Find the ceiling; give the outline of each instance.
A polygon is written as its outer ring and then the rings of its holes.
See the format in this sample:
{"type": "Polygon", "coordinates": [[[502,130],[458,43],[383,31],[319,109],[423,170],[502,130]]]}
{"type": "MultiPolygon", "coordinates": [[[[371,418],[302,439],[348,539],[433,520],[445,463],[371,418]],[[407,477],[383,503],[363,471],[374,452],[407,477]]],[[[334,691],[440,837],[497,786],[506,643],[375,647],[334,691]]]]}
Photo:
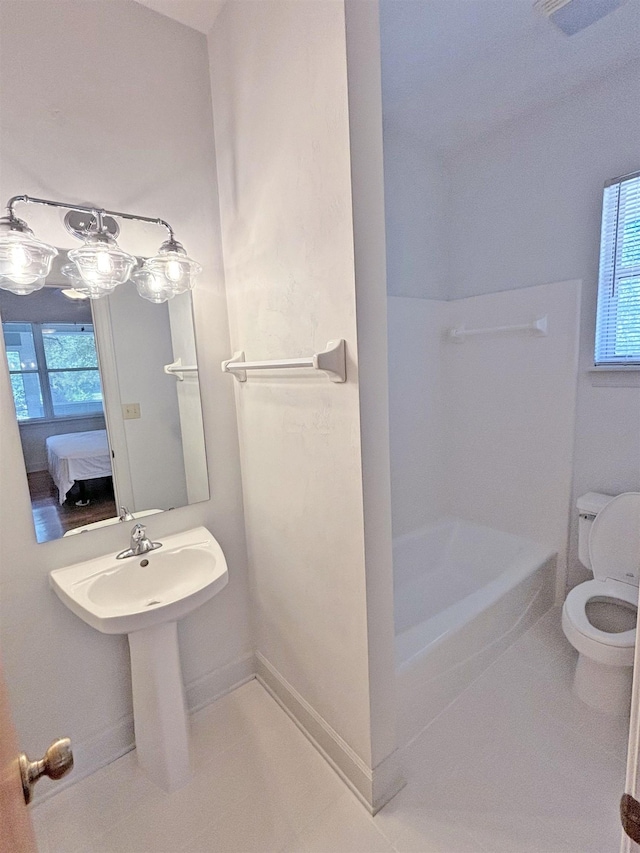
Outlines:
{"type": "Polygon", "coordinates": [[[623,6],[570,38],[533,8],[533,0],[381,0],[381,39],[385,127],[412,134],[437,153],[447,156],[520,114],[532,112],[614,72],[623,65],[640,60],[640,0],[628,0],[623,6]]]}
{"type": "Polygon", "coordinates": [[[136,0],[141,4],[194,29],[206,34],[210,31],[217,16],[225,0],[136,0]]]}
{"type": "MultiPolygon", "coordinates": [[[[626,0],[620,8],[569,38],[533,7],[533,0],[380,0],[382,75],[385,126],[413,136],[435,152],[446,157],[516,117],[534,111],[612,73],[625,64],[640,60],[640,0],[626,0]]],[[[203,33],[208,33],[226,0],[136,0],[146,6],[203,33]]]]}

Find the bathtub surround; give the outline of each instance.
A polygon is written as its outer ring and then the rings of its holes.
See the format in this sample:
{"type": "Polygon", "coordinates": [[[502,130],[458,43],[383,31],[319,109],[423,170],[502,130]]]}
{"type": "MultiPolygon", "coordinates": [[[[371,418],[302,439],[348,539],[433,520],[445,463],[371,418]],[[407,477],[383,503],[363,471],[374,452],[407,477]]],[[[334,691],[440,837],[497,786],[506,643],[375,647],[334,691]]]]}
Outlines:
{"type": "Polygon", "coordinates": [[[580,295],[580,282],[560,282],[447,302],[389,297],[391,433],[394,536],[424,527],[442,516],[457,517],[526,538],[558,553],[559,601],[565,580],[567,526],[570,508],[580,295]],[[446,332],[455,327],[479,328],[526,323],[545,315],[548,319],[548,335],[540,338],[527,332],[499,333],[469,338],[462,343],[451,341],[446,332]]]}
{"type": "MultiPolygon", "coordinates": [[[[602,81],[514,125],[452,161],[452,218],[464,230],[469,219],[462,213],[473,199],[475,225],[467,234],[467,240],[451,258],[452,297],[499,290],[562,277],[581,277],[584,282],[581,328],[572,506],[579,495],[592,490],[611,494],[637,489],[640,482],[640,387],[600,386],[588,371],[593,364],[602,190],[605,180],[639,168],[637,140],[640,136],[640,63],[636,60],[602,81]],[[464,267],[473,259],[473,276],[464,267]],[[493,263],[499,252],[500,264],[493,263]]],[[[577,555],[577,514],[570,513],[569,587],[588,578],[577,555]]]]}
{"type": "Polygon", "coordinates": [[[335,386],[323,377],[294,374],[251,375],[242,386],[227,377],[236,394],[245,515],[256,628],[258,675],[374,812],[399,786],[394,750],[392,568],[386,422],[386,371],[384,245],[377,5],[357,2],[344,4],[274,1],[267,3],[227,3],[217,17],[209,38],[224,262],[231,329],[231,351],[243,349],[248,360],[303,356],[342,336],[347,342],[347,383],[335,386]],[[362,352],[368,372],[357,373],[362,352]],[[358,144],[370,157],[358,156],[358,144]]]}
{"type": "Polygon", "coordinates": [[[566,581],[566,546],[571,488],[581,282],[567,281],[448,301],[389,296],[389,374],[399,743],[408,744],[509,646],[554,603],[563,601],[566,581]],[[470,330],[503,329],[453,340],[451,331],[463,328],[470,330]],[[539,318],[546,318],[546,335],[538,335],[525,328],[539,318]]]}
{"type": "Polygon", "coordinates": [[[527,332],[498,333],[472,338],[459,344],[448,339],[443,342],[444,387],[455,387],[455,393],[444,396],[444,420],[447,433],[448,481],[450,485],[447,513],[524,537],[558,553],[559,599],[565,586],[567,526],[571,494],[581,282],[569,281],[455,300],[448,305],[451,327],[483,328],[524,323],[547,316],[549,334],[540,337],[527,332]]]}
{"type": "Polygon", "coordinates": [[[441,359],[444,332],[448,327],[448,302],[433,299],[390,296],[388,300],[389,406],[393,533],[398,536],[418,530],[435,521],[443,514],[448,503],[446,496],[446,465],[443,456],[446,428],[443,415],[444,373],[441,359]]]}
{"type": "MultiPolygon", "coordinates": [[[[205,269],[194,297],[207,442],[211,501],[149,518],[148,535],[154,539],[201,524],[215,531],[227,557],[230,574],[229,588],[180,625],[180,644],[188,707],[202,707],[255,672],[248,608],[248,593],[237,436],[232,388],[218,367],[230,350],[220,253],[214,148],[206,37],[132,2],[8,2],[0,3],[2,80],[0,110],[2,161],[0,192],[3,199],[24,191],[39,197],[64,197],[82,202],[96,198],[112,209],[157,211],[176,224],[205,269]]],[[[77,762],[70,784],[130,749],[134,743],[127,638],[101,636],[64,609],[47,584],[49,570],[121,549],[127,546],[130,527],[123,525],[36,546],[15,416],[4,406],[0,412],[0,625],[3,661],[21,746],[30,755],[42,755],[57,732],[71,735],[77,762]]],[[[33,227],[45,242],[72,249],[73,239],[48,211],[40,222],[33,208],[33,227]]],[[[157,229],[142,230],[118,237],[123,249],[156,253],[157,229]]],[[[2,399],[11,399],[5,369],[0,374],[2,399]]],[[[38,797],[57,789],[48,780],[38,786],[38,797]]]]}
{"type": "MultiPolygon", "coordinates": [[[[471,136],[464,136],[456,151],[451,149],[451,139],[441,139],[437,150],[426,137],[434,130],[425,123],[430,109],[408,109],[412,92],[404,91],[405,101],[386,88],[384,111],[385,170],[388,226],[389,292],[392,296],[418,296],[431,300],[453,300],[567,279],[580,279],[584,282],[580,327],[580,347],[571,500],[564,519],[570,527],[568,551],[568,584],[570,588],[588,577],[577,555],[577,515],[568,509],[583,492],[596,491],[612,494],[637,489],[640,482],[640,389],[637,376],[589,373],[593,360],[602,191],[605,180],[637,170],[640,132],[640,62],[633,57],[545,105],[551,88],[531,86],[528,94],[538,99],[536,107],[512,115],[508,121],[496,119],[493,95],[490,127],[478,117],[471,136]],[[423,264],[425,245],[433,252],[429,264],[423,264]],[[397,222],[411,222],[411,227],[398,229],[397,222]]],[[[633,15],[632,3],[575,37],[598,45],[604,31],[615,27],[618,13],[633,15]]],[[[630,26],[617,40],[616,48],[631,58],[638,49],[628,41],[637,30],[630,26]]],[[[430,92],[434,98],[445,99],[448,81],[442,79],[440,93],[430,92]]],[[[427,486],[415,482],[411,487],[416,495],[427,486]]],[[[391,326],[390,339],[402,332],[391,326]]],[[[429,302],[429,311],[438,311],[437,303],[429,302]]],[[[424,409],[418,414],[423,423],[428,416],[424,409]]],[[[394,482],[404,476],[392,470],[394,482]]],[[[468,63],[478,59],[469,52],[468,63]]],[[[595,48],[588,62],[598,57],[595,48]]],[[[396,15],[391,2],[388,15],[396,15]]],[[[562,85],[571,87],[568,75],[562,85]]]]}

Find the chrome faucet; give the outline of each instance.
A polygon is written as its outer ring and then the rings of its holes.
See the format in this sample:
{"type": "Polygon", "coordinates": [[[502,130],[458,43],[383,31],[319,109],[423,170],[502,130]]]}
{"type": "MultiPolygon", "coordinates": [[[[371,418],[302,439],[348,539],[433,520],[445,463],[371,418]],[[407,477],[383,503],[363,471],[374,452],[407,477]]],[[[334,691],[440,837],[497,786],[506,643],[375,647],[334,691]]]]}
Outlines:
{"type": "Polygon", "coordinates": [[[131,534],[130,547],[115,555],[117,559],[122,559],[134,556],[139,556],[162,547],[162,543],[158,542],[153,542],[146,537],[146,527],[138,523],[132,529],[131,534]]]}
{"type": "Polygon", "coordinates": [[[123,522],[130,521],[135,519],[134,515],[128,510],[126,506],[122,505],[120,508],[119,522],[123,522]]]}

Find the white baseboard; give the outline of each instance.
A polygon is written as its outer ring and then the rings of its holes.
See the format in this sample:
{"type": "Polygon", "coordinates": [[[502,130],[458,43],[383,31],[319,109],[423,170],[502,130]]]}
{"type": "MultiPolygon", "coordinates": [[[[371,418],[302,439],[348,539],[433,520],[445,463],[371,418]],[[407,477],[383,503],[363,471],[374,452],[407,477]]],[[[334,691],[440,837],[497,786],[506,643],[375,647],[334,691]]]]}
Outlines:
{"type": "Polygon", "coordinates": [[[375,768],[370,768],[323,718],[295,689],[260,652],[256,652],[257,678],[318,750],[370,812],[374,814],[388,802],[405,784],[399,764],[399,751],[395,751],[375,768]]]}
{"type": "Polygon", "coordinates": [[[44,778],[39,784],[34,795],[33,802],[34,806],[47,800],[121,757],[135,748],[133,713],[131,712],[112,725],[88,740],[79,742],[72,738],[72,746],[74,758],[74,767],[70,775],[54,782],[44,778]]]}
{"type": "Polygon", "coordinates": [[[251,652],[239,659],[210,672],[185,686],[186,700],[189,713],[195,713],[255,677],[256,673],[255,655],[251,652]]]}
{"type": "MultiPolygon", "coordinates": [[[[34,805],[44,801],[114,761],[135,748],[133,711],[106,729],[86,741],[72,743],[74,755],[74,769],[70,776],[51,784],[49,789],[46,779],[39,785],[33,801],[34,805]]],[[[194,713],[255,677],[256,671],[255,659],[252,652],[226,665],[214,670],[185,686],[186,703],[190,714],[194,713]]]]}
{"type": "MultiPolygon", "coordinates": [[[[399,764],[398,749],[372,770],[339,735],[260,653],[250,653],[191,682],[185,689],[187,706],[190,713],[195,713],[238,687],[256,677],[345,782],[367,809],[374,814],[388,802],[405,784],[399,764]]],[[[39,790],[33,800],[35,805],[46,800],[119,758],[135,748],[133,714],[129,713],[108,728],[86,741],[73,743],[75,767],[71,776],[39,790]]]]}

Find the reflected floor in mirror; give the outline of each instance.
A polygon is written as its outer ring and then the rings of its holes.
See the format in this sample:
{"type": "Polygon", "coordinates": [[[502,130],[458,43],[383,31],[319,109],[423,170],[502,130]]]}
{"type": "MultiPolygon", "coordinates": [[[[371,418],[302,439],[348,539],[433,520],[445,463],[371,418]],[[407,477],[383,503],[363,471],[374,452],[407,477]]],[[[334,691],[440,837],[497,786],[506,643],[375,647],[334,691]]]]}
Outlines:
{"type": "Polygon", "coordinates": [[[60,505],[58,499],[58,492],[48,471],[41,471],[27,474],[37,541],[44,542],[59,538],[68,531],[87,524],[113,517],[117,515],[111,478],[108,477],[85,481],[85,496],[89,501],[88,506],[77,506],[76,502],[79,498],[78,483],[70,491],[64,504],[60,505]]]}

